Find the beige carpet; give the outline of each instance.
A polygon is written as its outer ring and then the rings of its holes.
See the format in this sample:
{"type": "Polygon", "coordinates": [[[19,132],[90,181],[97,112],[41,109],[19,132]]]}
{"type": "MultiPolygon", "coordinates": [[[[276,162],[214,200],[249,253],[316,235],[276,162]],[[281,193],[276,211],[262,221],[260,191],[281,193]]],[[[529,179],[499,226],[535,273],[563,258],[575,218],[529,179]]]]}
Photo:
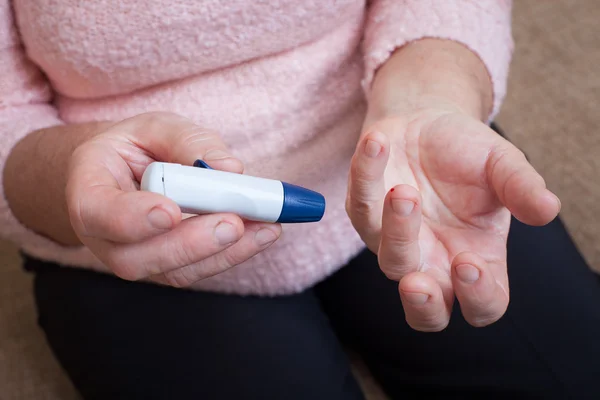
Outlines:
{"type": "MultiPolygon", "coordinates": [[[[550,187],[558,193],[563,202],[563,217],[589,262],[600,271],[600,88],[600,3],[595,0],[549,1],[515,0],[514,32],[517,43],[509,95],[498,121],[511,138],[526,151],[533,163],[545,176],[550,187]]],[[[54,361],[41,333],[36,325],[32,299],[30,277],[20,271],[15,248],[0,243],[0,400],[66,400],[77,399],[75,392],[54,361]]],[[[362,381],[372,400],[384,399],[373,382],[362,373],[362,381]]]]}
{"type": "Polygon", "coordinates": [[[563,207],[562,217],[588,261],[595,270],[600,271],[600,2],[595,0],[546,1],[516,0],[514,12],[514,33],[517,49],[513,62],[508,96],[498,120],[511,139],[525,151],[534,165],[546,179],[549,187],[560,196],[563,207]]]}
{"type": "Polygon", "coordinates": [[[37,325],[33,301],[31,294],[32,284],[30,277],[22,272],[19,263],[20,259],[14,248],[4,243],[0,243],[0,400],[76,400],[78,396],[52,356],[43,336],[37,325]]]}

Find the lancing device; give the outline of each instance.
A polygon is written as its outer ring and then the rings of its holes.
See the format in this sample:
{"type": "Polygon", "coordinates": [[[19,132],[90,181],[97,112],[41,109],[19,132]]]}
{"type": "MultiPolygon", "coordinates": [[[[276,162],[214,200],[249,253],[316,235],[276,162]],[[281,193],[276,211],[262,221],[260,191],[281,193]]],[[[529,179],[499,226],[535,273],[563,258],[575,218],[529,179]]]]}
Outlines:
{"type": "Polygon", "coordinates": [[[147,167],[143,175],[141,185],[142,190],[161,194],[171,199],[181,208],[182,212],[192,214],[223,213],[234,213],[247,220],[284,223],[303,223],[321,221],[325,210],[325,200],[322,194],[305,188],[280,181],[221,171],[213,169],[201,160],[197,160],[192,167],[179,164],[154,162],[147,167]]]}

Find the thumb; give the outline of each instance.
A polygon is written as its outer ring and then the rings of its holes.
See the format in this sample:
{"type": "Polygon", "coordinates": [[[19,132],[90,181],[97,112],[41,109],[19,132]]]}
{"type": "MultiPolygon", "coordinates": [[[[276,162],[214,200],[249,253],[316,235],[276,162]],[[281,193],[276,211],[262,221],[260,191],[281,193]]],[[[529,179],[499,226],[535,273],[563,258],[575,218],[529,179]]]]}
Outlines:
{"type": "Polygon", "coordinates": [[[511,212],[517,219],[526,224],[537,226],[544,225],[552,221],[560,211],[560,201],[557,196],[547,189],[544,179],[527,160],[523,153],[515,147],[508,143],[503,143],[503,145],[495,146],[489,154],[486,166],[486,174],[490,183],[498,198],[511,212]]]}
{"type": "MultiPolygon", "coordinates": [[[[186,165],[192,165],[197,158],[206,161],[212,168],[237,173],[242,173],[244,168],[242,162],[232,155],[222,138],[215,132],[204,128],[186,118],[176,114],[164,112],[151,112],[127,119],[109,129],[106,134],[114,133],[123,139],[123,136],[135,145],[146,151],[155,160],[186,165]]],[[[146,165],[139,171],[134,171],[136,178],[140,178],[146,165]]]]}

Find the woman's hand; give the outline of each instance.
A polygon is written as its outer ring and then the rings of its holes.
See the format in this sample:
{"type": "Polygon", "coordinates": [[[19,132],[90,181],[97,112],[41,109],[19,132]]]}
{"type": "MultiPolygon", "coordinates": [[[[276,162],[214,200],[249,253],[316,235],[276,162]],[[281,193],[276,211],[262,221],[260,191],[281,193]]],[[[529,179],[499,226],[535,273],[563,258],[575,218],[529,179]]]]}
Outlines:
{"type": "MultiPolygon", "coordinates": [[[[276,224],[246,222],[233,214],[210,214],[182,219],[181,209],[171,200],[158,194],[139,191],[139,183],[146,167],[155,160],[190,165],[197,159],[204,159],[214,168],[239,173],[243,171],[243,164],[231,155],[219,136],[196,125],[183,117],[167,113],[150,113],[137,116],[115,124],[104,124],[72,151],[65,175],[66,190],[62,191],[65,216],[70,222],[75,236],[118,276],[128,280],[148,279],[174,286],[187,286],[197,281],[224,271],[248,259],[269,246],[280,236],[281,228],[276,224]]],[[[15,152],[26,154],[25,144],[15,152]]],[[[17,188],[12,188],[12,197],[18,198],[17,188]]],[[[58,215],[63,207],[57,205],[54,209],[58,215]]]]}
{"type": "Polygon", "coordinates": [[[347,200],[347,211],[354,226],[370,249],[378,255],[380,267],[388,278],[399,281],[399,290],[407,321],[413,328],[423,331],[440,331],[448,325],[455,296],[467,321],[477,327],[491,324],[504,314],[510,301],[506,261],[506,245],[511,213],[522,222],[532,225],[543,225],[555,218],[561,206],[558,198],[547,189],[543,179],[527,161],[522,152],[481,122],[490,105],[489,89],[479,85],[489,84],[489,79],[479,60],[460,45],[432,41],[404,50],[380,71],[371,99],[365,128],[352,161],[347,200]]]}
{"type": "Polygon", "coordinates": [[[240,173],[243,169],[242,163],[231,156],[218,135],[203,129],[184,118],[171,114],[159,113],[138,116],[114,125],[77,148],[71,159],[66,192],[70,220],[79,239],[118,276],[130,280],[150,278],[173,286],[186,286],[204,278],[217,274],[246,260],[263,250],[276,240],[280,234],[280,227],[275,224],[244,222],[237,216],[229,214],[215,214],[196,216],[183,220],[179,207],[170,199],[154,193],[138,191],[138,184],[146,167],[155,160],[191,165],[198,158],[208,161],[214,168],[240,173]]]}
{"type": "Polygon", "coordinates": [[[382,271],[391,279],[399,281],[399,290],[409,324],[418,330],[441,330],[448,324],[455,294],[459,301],[463,315],[474,326],[488,325],[503,316],[509,301],[509,289],[506,264],[506,244],[511,212],[522,222],[533,225],[542,225],[551,221],[558,213],[560,206],[557,198],[546,189],[544,182],[527,161],[521,152],[482,123],[462,114],[431,109],[413,115],[382,120],[370,126],[357,148],[352,164],[347,209],[354,225],[369,248],[377,254],[382,271]]]}

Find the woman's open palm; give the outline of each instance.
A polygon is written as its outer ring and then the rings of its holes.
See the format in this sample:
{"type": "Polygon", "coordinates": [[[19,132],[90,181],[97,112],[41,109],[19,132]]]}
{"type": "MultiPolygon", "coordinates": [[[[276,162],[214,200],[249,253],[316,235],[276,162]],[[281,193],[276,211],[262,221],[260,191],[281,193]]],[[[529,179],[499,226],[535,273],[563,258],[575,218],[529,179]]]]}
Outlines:
{"type": "Polygon", "coordinates": [[[489,325],[505,313],[509,300],[509,289],[506,262],[506,245],[511,213],[522,222],[533,225],[543,225],[555,218],[560,208],[560,203],[555,195],[548,191],[542,178],[527,161],[523,153],[484,124],[466,115],[436,110],[426,110],[414,116],[386,118],[369,125],[357,147],[350,173],[347,207],[348,213],[355,227],[369,248],[377,254],[382,271],[391,279],[399,281],[399,289],[408,322],[415,330],[438,331],[448,324],[455,295],[467,321],[475,326],[489,325]]]}

